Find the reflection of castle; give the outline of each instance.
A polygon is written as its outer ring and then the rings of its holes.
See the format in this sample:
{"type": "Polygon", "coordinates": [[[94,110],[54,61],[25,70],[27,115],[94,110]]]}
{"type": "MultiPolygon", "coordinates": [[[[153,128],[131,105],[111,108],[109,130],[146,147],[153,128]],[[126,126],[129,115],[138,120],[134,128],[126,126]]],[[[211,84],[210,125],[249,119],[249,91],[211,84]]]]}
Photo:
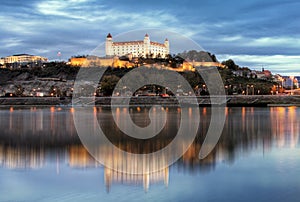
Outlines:
{"type": "Polygon", "coordinates": [[[104,168],[104,179],[107,191],[109,192],[112,184],[113,182],[125,184],[143,184],[144,190],[148,191],[150,184],[164,182],[164,184],[167,188],[169,181],[169,169],[168,167],[163,170],[157,171],[159,172],[150,173],[146,173],[142,175],[138,175],[126,173],[122,173],[114,171],[108,168],[104,168]]]}
{"type": "Polygon", "coordinates": [[[111,35],[110,33],[107,35],[105,47],[107,56],[122,56],[130,54],[134,57],[138,57],[142,56],[144,57],[151,56],[164,58],[165,56],[169,54],[169,43],[168,39],[165,39],[164,43],[161,43],[150,41],[148,34],[146,34],[143,41],[133,41],[117,42],[113,42],[113,40],[111,35]]]}
{"type": "MultiPolygon", "coordinates": [[[[134,174],[117,172],[112,170],[108,168],[104,168],[104,179],[107,191],[109,191],[113,182],[125,184],[142,184],[146,192],[150,185],[150,184],[164,182],[165,186],[168,186],[169,176],[169,168],[164,169],[156,172],[150,173],[146,173],[138,175],[134,174]]],[[[79,145],[74,145],[69,147],[69,163],[70,167],[79,168],[97,167],[100,165],[88,152],[83,146],[79,145]]],[[[112,161],[116,162],[120,161],[125,162],[130,161],[130,159],[118,159],[118,157],[113,157],[109,155],[105,155],[107,159],[104,161],[112,161]]],[[[124,166],[130,170],[131,165],[125,163],[119,166],[124,166]]],[[[158,164],[154,164],[158,166],[158,164]]],[[[150,169],[145,169],[148,170],[150,169]]]]}
{"type": "MultiPolygon", "coordinates": [[[[297,118],[300,112],[298,107],[275,107],[258,109],[250,107],[244,107],[240,108],[227,108],[226,111],[227,118],[223,133],[218,144],[214,150],[208,157],[203,160],[199,160],[198,156],[201,148],[201,143],[205,137],[207,128],[211,122],[201,121],[200,126],[200,132],[197,137],[197,141],[192,144],[189,149],[175,165],[185,171],[194,172],[202,172],[204,168],[213,169],[216,163],[222,161],[229,163],[237,159],[240,154],[252,151],[258,149],[267,150],[274,146],[281,147],[297,147],[299,140],[300,123],[297,118]]],[[[40,168],[44,166],[46,161],[52,160],[58,163],[66,163],[73,168],[82,168],[99,167],[99,163],[92,158],[83,146],[79,145],[64,147],[57,154],[57,150],[48,152],[42,147],[38,146],[33,147],[9,146],[6,144],[0,144],[0,166],[11,169],[25,169],[40,168]]],[[[10,115],[1,117],[0,128],[2,132],[2,138],[6,133],[19,139],[17,127],[22,131],[26,125],[31,135],[26,137],[38,136],[38,131],[44,128],[49,129],[51,133],[44,134],[51,137],[61,133],[56,128],[60,122],[64,124],[69,123],[70,117],[66,115],[58,117],[53,109],[46,113],[38,110],[31,110],[26,116],[11,109],[4,115],[10,115]]],[[[169,175],[169,167],[157,172],[151,173],[146,172],[140,175],[135,175],[119,173],[104,167],[104,178],[107,189],[109,191],[113,183],[132,184],[142,185],[146,191],[152,183],[163,183],[168,187],[169,175]]],[[[142,168],[149,171],[149,167],[138,167],[143,164],[137,160],[135,164],[127,163],[135,160],[115,155],[109,155],[106,147],[100,152],[105,154],[107,162],[115,163],[119,166],[124,166],[128,171],[142,168]]],[[[136,148],[124,141],[117,144],[119,148],[127,149],[130,151],[136,150],[136,148]]],[[[200,108],[201,112],[202,120],[207,120],[210,113],[210,108],[200,108]]],[[[151,166],[158,167],[163,163],[163,158],[156,161],[151,161],[151,166]]],[[[64,129],[64,136],[72,136],[73,130],[68,130],[64,129]]],[[[156,144],[163,144],[168,138],[165,136],[158,140],[156,144]]],[[[123,121],[122,110],[117,113],[118,119],[123,121]]],[[[133,117],[133,120],[138,120],[142,117],[133,117]]],[[[175,127],[177,120],[169,127],[175,127]]],[[[146,150],[144,145],[140,145],[141,149],[146,150]]],[[[109,130],[115,133],[111,126],[109,130]]],[[[174,120],[174,115],[169,118],[174,120]]],[[[95,115],[104,113],[97,113],[96,110],[95,115]]],[[[75,127],[70,124],[68,127],[75,127]]],[[[184,140],[180,143],[184,144],[184,140]]]]}

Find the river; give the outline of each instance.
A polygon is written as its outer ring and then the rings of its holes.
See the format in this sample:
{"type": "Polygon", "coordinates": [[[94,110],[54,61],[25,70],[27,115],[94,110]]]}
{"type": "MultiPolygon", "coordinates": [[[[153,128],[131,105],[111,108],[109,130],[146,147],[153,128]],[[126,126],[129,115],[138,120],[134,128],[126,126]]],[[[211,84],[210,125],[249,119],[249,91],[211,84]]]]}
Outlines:
{"type": "MultiPolygon", "coordinates": [[[[74,123],[73,116],[77,109],[66,107],[22,107],[0,107],[0,201],[298,201],[300,196],[300,148],[299,144],[300,122],[300,108],[294,107],[228,107],[225,111],[227,117],[219,142],[211,153],[203,161],[198,158],[200,149],[210,123],[211,113],[211,108],[202,106],[199,110],[200,116],[199,126],[195,139],[187,151],[173,164],[155,172],[136,175],[136,174],[118,172],[104,166],[93,158],[81,143],[74,123]]],[[[116,126],[109,108],[101,107],[94,107],[93,115],[96,121],[89,126],[99,125],[112,143],[122,149],[134,153],[150,153],[160,149],[172,143],[180,124],[181,109],[176,107],[165,107],[166,117],[166,124],[162,131],[155,137],[148,141],[137,140],[124,136],[116,126]]],[[[148,115],[148,108],[138,107],[130,107],[130,115],[135,124],[145,127],[150,123],[148,115]]],[[[116,116],[126,125],[128,120],[123,117],[126,110],[119,108],[116,116]]],[[[122,159],[120,166],[132,169],[128,159],[122,159]]],[[[119,162],[119,156],[107,155],[108,161],[119,162]]],[[[152,162],[157,166],[161,162],[152,162]]]]}

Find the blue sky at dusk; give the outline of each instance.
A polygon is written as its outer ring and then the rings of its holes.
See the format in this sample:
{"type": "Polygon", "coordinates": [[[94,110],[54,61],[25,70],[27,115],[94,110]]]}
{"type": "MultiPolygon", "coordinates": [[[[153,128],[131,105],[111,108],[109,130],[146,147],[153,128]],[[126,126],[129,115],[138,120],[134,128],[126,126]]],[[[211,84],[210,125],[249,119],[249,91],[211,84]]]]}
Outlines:
{"type": "MultiPolygon", "coordinates": [[[[261,69],[262,66],[274,73],[280,73],[284,75],[300,75],[300,2],[296,0],[289,0],[281,1],[275,0],[223,1],[219,0],[203,1],[189,1],[185,0],[177,1],[135,1],[131,0],[123,1],[112,0],[108,1],[69,0],[62,1],[56,0],[30,0],[22,1],[2,0],[0,16],[0,56],[2,57],[14,54],[24,53],[40,55],[47,57],[51,60],[56,60],[58,51],[62,52],[62,58],[66,60],[73,55],[88,54],[97,46],[104,41],[108,31],[114,36],[118,34],[136,29],[149,28],[158,28],[177,32],[192,39],[208,51],[215,54],[220,61],[231,58],[241,66],[247,66],[253,69],[261,69]]],[[[141,41],[143,35],[136,39],[141,41]]]]}

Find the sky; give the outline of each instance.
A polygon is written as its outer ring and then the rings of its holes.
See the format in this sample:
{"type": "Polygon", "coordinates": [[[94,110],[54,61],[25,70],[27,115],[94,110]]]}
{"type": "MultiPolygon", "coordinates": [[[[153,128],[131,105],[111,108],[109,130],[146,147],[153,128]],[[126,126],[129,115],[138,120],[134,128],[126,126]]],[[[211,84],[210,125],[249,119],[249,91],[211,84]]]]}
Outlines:
{"type": "MultiPolygon", "coordinates": [[[[177,1],[145,0],[141,1],[131,0],[111,0],[107,1],[85,0],[1,0],[0,23],[0,57],[24,53],[43,56],[51,60],[58,60],[57,52],[61,51],[61,59],[66,60],[75,55],[88,54],[100,44],[104,42],[108,31],[114,36],[137,29],[154,28],[176,32],[194,41],[206,50],[216,55],[219,61],[233,59],[239,66],[246,66],[252,69],[259,70],[263,67],[281,75],[300,75],[300,22],[300,2],[296,0],[249,0],[245,1],[235,0],[212,0],[208,1],[196,0],[192,1],[186,0],[177,1]]],[[[143,36],[137,36],[136,40],[143,40],[143,36]]],[[[161,42],[168,36],[162,36],[161,42]]],[[[172,50],[172,43],[170,39],[170,45],[172,50]]],[[[182,46],[183,50],[188,47],[182,46]]]]}

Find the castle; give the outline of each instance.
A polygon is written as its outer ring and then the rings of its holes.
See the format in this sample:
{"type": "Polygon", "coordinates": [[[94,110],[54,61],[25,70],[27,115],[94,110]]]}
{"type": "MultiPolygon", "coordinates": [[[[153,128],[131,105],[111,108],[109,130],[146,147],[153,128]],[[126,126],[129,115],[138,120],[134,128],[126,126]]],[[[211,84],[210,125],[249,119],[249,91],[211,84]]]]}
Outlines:
{"type": "Polygon", "coordinates": [[[151,41],[149,35],[145,33],[144,40],[136,41],[132,41],[114,42],[111,34],[109,33],[106,38],[105,47],[105,53],[106,57],[98,57],[94,56],[84,57],[74,57],[70,58],[70,64],[74,66],[85,66],[83,67],[97,66],[119,68],[123,67],[126,68],[131,68],[141,66],[139,65],[150,66],[175,71],[181,72],[186,71],[195,71],[194,67],[199,66],[205,67],[216,66],[222,68],[226,66],[218,62],[192,61],[184,61],[175,68],[171,67],[170,64],[159,64],[161,63],[154,64],[139,63],[136,57],[153,58],[165,58],[170,52],[169,42],[168,39],[165,39],[164,43],[160,43],[151,41]],[[128,59],[122,59],[122,56],[128,56],[128,59]]]}
{"type": "Polygon", "coordinates": [[[106,56],[122,56],[130,54],[134,57],[159,57],[163,58],[167,56],[170,52],[169,47],[169,43],[168,39],[165,39],[164,43],[160,43],[151,41],[148,34],[145,35],[144,40],[138,41],[113,42],[112,35],[109,33],[106,38],[105,48],[106,52],[106,56]]]}

